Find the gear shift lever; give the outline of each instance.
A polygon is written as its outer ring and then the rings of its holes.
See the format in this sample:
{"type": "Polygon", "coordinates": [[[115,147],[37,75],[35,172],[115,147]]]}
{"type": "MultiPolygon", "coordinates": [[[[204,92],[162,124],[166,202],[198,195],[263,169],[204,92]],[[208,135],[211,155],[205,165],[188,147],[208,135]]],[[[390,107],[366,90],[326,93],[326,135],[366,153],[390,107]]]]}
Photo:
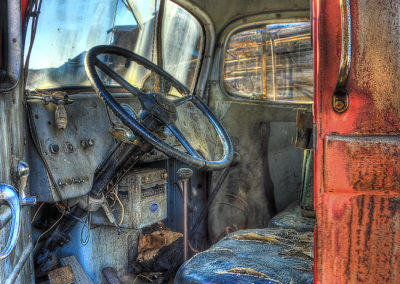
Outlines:
{"type": "Polygon", "coordinates": [[[193,171],[189,168],[180,168],[177,172],[178,177],[182,184],[183,190],[183,228],[184,234],[183,232],[184,238],[183,244],[184,256],[184,260],[185,262],[188,258],[188,182],[192,175],[193,175],[193,171]]]}

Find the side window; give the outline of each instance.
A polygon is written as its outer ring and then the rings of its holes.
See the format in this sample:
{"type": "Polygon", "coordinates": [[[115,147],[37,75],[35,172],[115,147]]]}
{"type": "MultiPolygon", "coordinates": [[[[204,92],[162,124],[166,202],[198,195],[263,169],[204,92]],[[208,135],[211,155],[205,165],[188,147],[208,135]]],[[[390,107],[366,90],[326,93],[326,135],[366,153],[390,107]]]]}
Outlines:
{"type": "Polygon", "coordinates": [[[223,82],[225,90],[231,95],[249,99],[295,103],[313,103],[313,55],[311,39],[311,26],[309,22],[295,23],[271,24],[251,29],[239,31],[231,36],[227,44],[224,57],[223,82]]]}

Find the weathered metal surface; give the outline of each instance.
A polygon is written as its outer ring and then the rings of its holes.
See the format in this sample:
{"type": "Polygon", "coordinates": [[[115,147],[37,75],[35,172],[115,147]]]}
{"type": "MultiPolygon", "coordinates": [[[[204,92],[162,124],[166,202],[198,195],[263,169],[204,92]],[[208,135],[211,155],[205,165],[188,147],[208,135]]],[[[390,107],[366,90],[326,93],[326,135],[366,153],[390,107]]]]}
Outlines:
{"type": "Polygon", "coordinates": [[[32,282],[33,284],[34,275],[33,271],[33,267],[26,267],[24,273],[28,273],[27,274],[20,276],[22,270],[23,270],[26,263],[30,258],[31,260],[31,255],[34,248],[31,239],[27,240],[23,239],[19,241],[22,242],[27,242],[27,243],[18,259],[18,261],[9,275],[5,281],[5,284],[10,284],[15,283],[15,281],[19,278],[22,283],[27,283],[32,282]]]}
{"type": "Polygon", "coordinates": [[[80,264],[74,256],[68,256],[70,257],[65,257],[60,259],[60,264],[70,266],[74,274],[75,282],[73,283],[80,284],[93,284],[93,282],[86,273],[83,269],[80,264]]]}
{"type": "MultiPolygon", "coordinates": [[[[58,186],[61,195],[64,200],[81,196],[89,192],[92,186],[95,171],[98,166],[107,156],[112,147],[115,143],[108,131],[110,126],[106,110],[100,99],[95,97],[77,98],[73,104],[66,106],[66,110],[68,117],[68,122],[66,130],[61,130],[56,126],[55,117],[55,107],[53,104],[45,105],[41,103],[31,103],[32,113],[31,122],[36,131],[40,149],[44,158],[49,166],[52,175],[58,186]],[[94,146],[87,148],[82,148],[81,140],[94,139],[95,143],[94,146]],[[51,151],[51,145],[57,145],[59,150],[58,152],[51,151]]],[[[38,195],[38,200],[50,202],[61,200],[60,199],[55,188],[39,188],[40,180],[47,177],[40,176],[31,178],[33,192],[38,195]],[[51,196],[46,192],[51,190],[51,196]]]]}
{"type": "Polygon", "coordinates": [[[315,111],[317,127],[317,135],[315,159],[315,180],[317,224],[316,237],[316,281],[323,283],[398,283],[400,279],[400,222],[400,193],[398,157],[400,148],[399,140],[400,128],[400,100],[398,99],[400,59],[399,13],[400,3],[388,0],[370,1],[351,1],[352,41],[352,64],[347,89],[349,93],[350,103],[348,110],[343,114],[335,113],[332,107],[332,96],[337,78],[340,58],[341,42],[340,10],[339,1],[328,1],[314,0],[313,4],[315,67],[315,111]]]}
{"type": "Polygon", "coordinates": [[[49,280],[50,284],[71,284],[75,283],[75,279],[74,274],[70,265],[68,265],[56,269],[51,271],[48,275],[49,280]]]}
{"type": "MultiPolygon", "coordinates": [[[[278,15],[279,18],[284,15],[286,11],[296,11],[309,9],[310,5],[310,1],[306,0],[286,0],[278,1],[252,0],[248,1],[236,0],[230,1],[228,6],[226,1],[202,0],[189,0],[194,4],[198,5],[202,9],[209,15],[215,26],[216,34],[220,33],[226,25],[237,19],[245,16],[271,12],[278,15]]],[[[188,0],[184,1],[180,0],[180,2],[189,2],[188,0]]]]}
{"type": "MultiPolygon", "coordinates": [[[[103,267],[113,267],[119,275],[127,274],[128,265],[134,258],[134,254],[137,247],[137,242],[139,230],[124,229],[122,234],[119,235],[117,231],[114,227],[104,226],[93,228],[88,232],[86,227],[81,223],[77,224],[71,233],[71,242],[59,250],[59,257],[75,256],[83,270],[94,283],[104,283],[105,279],[101,271],[103,267]],[[83,229],[84,237],[89,232],[89,241],[85,246],[81,242],[81,235],[83,229]]],[[[80,283],[90,283],[82,280],[80,283]]]]}
{"type": "Polygon", "coordinates": [[[271,284],[284,283],[313,283],[313,232],[301,233],[288,229],[256,229],[242,231],[229,235],[207,250],[198,254],[182,265],[177,274],[175,280],[175,284],[184,283],[267,283],[271,284]]]}
{"type": "MultiPolygon", "coordinates": [[[[0,163],[1,167],[0,174],[0,182],[16,186],[17,181],[13,180],[11,168],[15,159],[27,160],[26,151],[26,143],[25,120],[23,102],[23,96],[22,83],[12,90],[7,93],[0,95],[0,163]]],[[[18,241],[16,247],[9,257],[0,262],[0,283],[4,283],[10,277],[20,283],[33,283],[33,264],[28,247],[31,247],[31,226],[29,221],[31,217],[31,209],[26,207],[21,210],[22,219],[21,222],[21,228],[18,241]],[[12,274],[14,270],[17,274],[12,274]]],[[[12,44],[19,45],[11,54],[16,57],[21,50],[21,36],[20,23],[13,25],[8,25],[17,32],[15,40],[12,44]]],[[[9,1],[13,4],[9,5],[9,9],[13,9],[9,15],[13,17],[13,21],[20,17],[20,12],[19,1],[9,1]]],[[[0,232],[0,245],[4,246],[8,237],[11,223],[10,221],[0,232]]],[[[20,58],[10,57],[10,59],[15,61],[8,67],[17,68],[21,60],[20,58]]],[[[12,72],[17,76],[21,70],[13,70],[12,72]]],[[[23,77],[19,82],[23,82],[23,77]]]]}
{"type": "MultiPolygon", "coordinates": [[[[143,169],[131,171],[121,180],[116,188],[116,193],[121,203],[115,200],[114,206],[111,207],[113,213],[121,228],[137,229],[142,228],[167,218],[167,177],[165,169],[152,169],[143,169]],[[123,212],[121,205],[123,205],[123,212]]],[[[111,225],[102,210],[92,213],[91,220],[92,225],[111,225]]],[[[114,198],[115,196],[110,196],[114,198]]]]}
{"type": "MultiPolygon", "coordinates": [[[[20,86],[8,94],[0,97],[0,163],[1,167],[0,174],[0,182],[10,184],[17,186],[16,181],[13,180],[11,168],[13,164],[13,157],[20,159],[26,160],[26,147],[25,143],[26,139],[24,128],[25,125],[23,107],[23,95],[20,86]]],[[[33,263],[31,259],[30,252],[25,250],[31,245],[31,226],[29,220],[31,215],[30,208],[24,207],[21,211],[22,218],[21,223],[21,228],[18,241],[16,247],[9,257],[4,260],[0,261],[0,282],[3,283],[10,277],[22,283],[33,283],[33,263]]],[[[9,222],[0,232],[0,243],[4,246],[9,235],[11,222],[9,222]]],[[[7,224],[5,217],[2,224],[7,224]]],[[[9,211],[6,208],[1,210],[9,211]]]]}
{"type": "Polygon", "coordinates": [[[324,162],[324,188],[326,192],[336,191],[354,193],[386,193],[399,194],[400,182],[400,136],[366,136],[356,137],[334,136],[326,136],[324,145],[325,149],[324,162]]]}

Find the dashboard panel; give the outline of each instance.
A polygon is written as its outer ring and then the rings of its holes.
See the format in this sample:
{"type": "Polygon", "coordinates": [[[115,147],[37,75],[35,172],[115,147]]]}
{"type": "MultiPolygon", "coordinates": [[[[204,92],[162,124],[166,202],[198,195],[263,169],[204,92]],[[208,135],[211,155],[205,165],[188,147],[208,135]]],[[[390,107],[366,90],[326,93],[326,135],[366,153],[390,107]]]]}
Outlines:
{"type": "MultiPolygon", "coordinates": [[[[31,131],[36,147],[30,147],[30,163],[35,166],[31,178],[31,193],[37,196],[38,201],[53,202],[75,198],[85,195],[91,190],[96,170],[109,155],[112,150],[117,146],[119,141],[110,134],[111,124],[119,121],[105,106],[101,100],[93,93],[80,93],[69,96],[74,102],[65,106],[67,121],[66,129],[62,130],[58,128],[55,116],[57,106],[53,104],[45,104],[41,101],[27,101],[31,110],[29,119],[31,131]],[[53,187],[51,180],[55,182],[58,188],[53,187]]],[[[213,157],[218,150],[219,140],[212,126],[202,114],[190,102],[179,107],[177,125],[193,146],[197,150],[207,159],[213,157]]],[[[136,116],[140,111],[140,103],[136,98],[126,94],[115,94],[114,96],[128,112],[133,112],[136,116]]],[[[166,155],[158,151],[154,150],[142,156],[139,163],[148,163],[168,159],[166,155]]],[[[166,132],[164,137],[166,142],[185,151],[178,140],[170,133],[166,132]]]]}

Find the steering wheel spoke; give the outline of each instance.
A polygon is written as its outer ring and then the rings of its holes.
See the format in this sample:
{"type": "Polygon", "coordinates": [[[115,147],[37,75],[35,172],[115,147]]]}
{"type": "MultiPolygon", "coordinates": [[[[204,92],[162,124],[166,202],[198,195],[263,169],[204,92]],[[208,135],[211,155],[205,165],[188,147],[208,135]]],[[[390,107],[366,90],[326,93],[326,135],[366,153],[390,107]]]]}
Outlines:
{"type": "Polygon", "coordinates": [[[181,105],[185,104],[185,103],[193,100],[193,95],[188,95],[190,96],[184,96],[178,99],[175,99],[173,102],[176,107],[180,106],[181,105]]]}
{"type": "Polygon", "coordinates": [[[168,126],[167,126],[173,134],[187,151],[194,157],[198,158],[199,159],[203,159],[192,146],[187,140],[180,130],[173,124],[168,124],[168,126]]]}
{"type": "Polygon", "coordinates": [[[129,83],[121,76],[102,62],[96,58],[95,59],[95,65],[102,71],[119,84],[128,91],[134,95],[138,96],[138,97],[142,104],[142,96],[145,96],[146,94],[142,92],[137,88],[134,87],[129,83]]]}

